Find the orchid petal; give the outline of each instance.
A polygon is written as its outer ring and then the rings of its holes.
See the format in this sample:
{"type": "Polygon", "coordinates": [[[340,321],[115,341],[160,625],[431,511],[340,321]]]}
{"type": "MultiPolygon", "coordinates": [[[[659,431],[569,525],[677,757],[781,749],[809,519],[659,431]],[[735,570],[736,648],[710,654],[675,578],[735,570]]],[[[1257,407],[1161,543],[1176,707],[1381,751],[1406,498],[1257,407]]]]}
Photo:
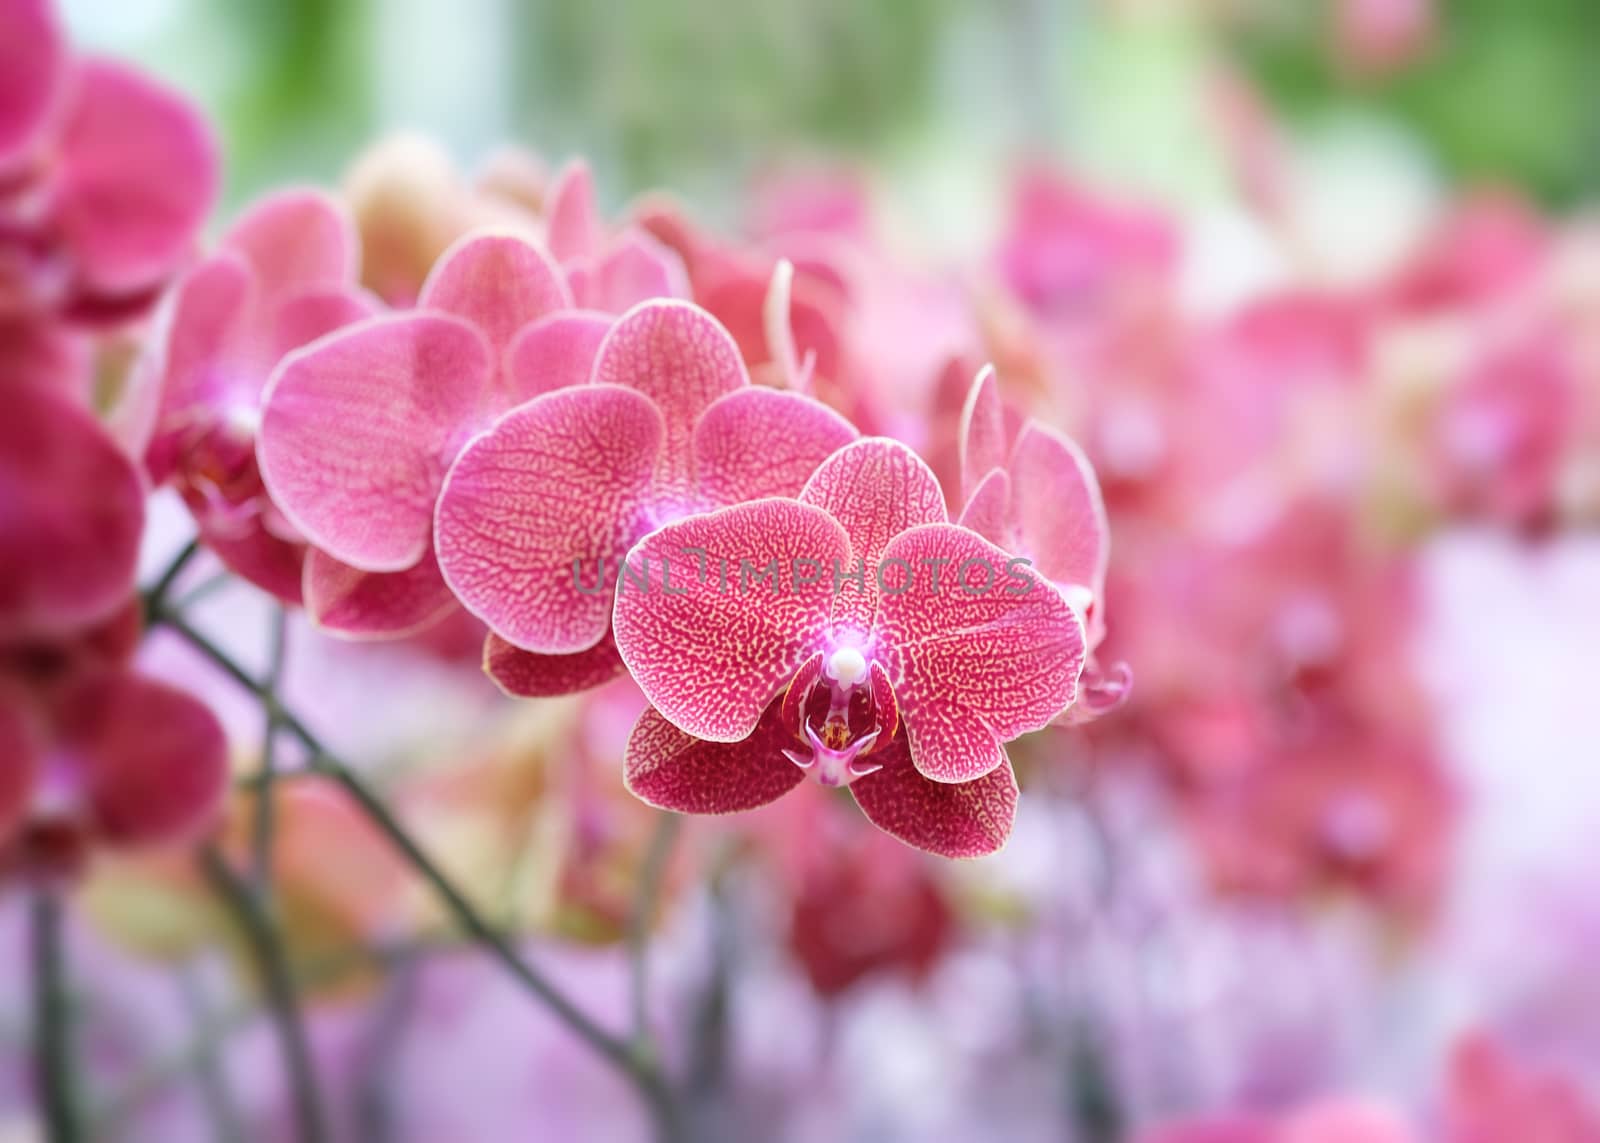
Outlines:
{"type": "Polygon", "coordinates": [[[587,274],[583,304],[608,313],[619,314],[644,301],[663,298],[690,298],[688,278],[681,257],[641,229],[631,228],[614,240],[604,255],[597,259],[587,274]]]}
{"type": "Polygon", "coordinates": [[[869,757],[882,768],[855,780],[849,787],[864,814],[878,828],[914,848],[948,858],[972,858],[988,855],[1002,848],[1012,832],[1018,801],[1018,787],[1012,768],[1002,753],[1002,762],[982,777],[962,783],[935,782],[921,775],[913,764],[905,734],[879,745],[869,757]]]}
{"type": "Polygon", "coordinates": [[[444,582],[431,552],[412,568],[397,572],[370,573],[349,566],[314,548],[306,555],[303,581],[305,605],[312,620],[322,630],[349,639],[391,639],[417,633],[444,619],[456,606],[455,599],[444,582]]]}
{"type": "Polygon", "coordinates": [[[344,287],[320,287],[306,290],[282,299],[273,318],[266,352],[270,361],[275,363],[291,352],[335,331],[375,316],[380,308],[376,299],[356,289],[344,287]]]}
{"type": "Polygon", "coordinates": [[[510,412],[465,449],[449,473],[438,507],[436,543],[443,576],[466,608],[514,645],[547,654],[571,654],[593,646],[606,632],[619,556],[651,525],[647,514],[653,499],[652,473],[663,435],[661,418],[648,399],[618,386],[582,386],[544,395],[510,412]],[[580,580],[600,579],[588,589],[580,580]]]}
{"type": "Polygon", "coordinates": [[[438,310],[461,317],[477,325],[497,355],[503,353],[516,333],[531,322],[572,306],[572,300],[559,270],[543,250],[515,234],[478,232],[464,237],[442,255],[423,285],[418,307],[438,310]]]}
{"type": "Polygon", "coordinates": [[[650,398],[661,411],[665,426],[665,444],[658,466],[658,480],[671,489],[685,495],[692,483],[691,440],[695,422],[718,397],[750,383],[732,338],[709,313],[687,302],[659,300],[641,304],[619,319],[597,353],[593,382],[629,386],[650,398]]]}
{"type": "Polygon", "coordinates": [[[444,477],[477,410],[492,367],[488,345],[472,326],[446,315],[416,313],[373,319],[309,346],[281,363],[269,384],[258,441],[260,469],[272,499],[301,533],[341,561],[369,571],[402,571],[417,564],[428,548],[435,500],[444,477]]]}
{"type": "Polygon", "coordinates": [[[600,345],[614,322],[611,316],[592,311],[574,310],[550,315],[523,328],[513,339],[506,351],[504,373],[513,403],[520,403],[542,394],[589,382],[600,345]]]}
{"type": "Polygon", "coordinates": [[[48,388],[14,384],[7,393],[5,415],[0,418],[0,552],[0,638],[29,634],[48,634],[93,622],[107,615],[132,593],[144,516],[144,490],[137,469],[88,412],[48,388]]]}
{"type": "Polygon", "coordinates": [[[844,563],[851,549],[844,531],[821,510],[793,501],[769,498],[679,520],[648,535],[628,553],[616,595],[614,630],[621,656],[648,699],[670,721],[693,736],[728,743],[749,736],[772,698],[819,647],[827,625],[831,597],[830,566],[844,563]],[[798,583],[797,564],[820,573],[813,583],[798,583]]]}
{"type": "Polygon", "coordinates": [[[838,379],[842,351],[837,308],[803,277],[789,284],[786,299],[779,271],[770,280],[741,268],[736,274],[710,288],[703,305],[731,332],[750,371],[762,381],[804,391],[815,387],[815,377],[838,379]]]}
{"type": "Polygon", "coordinates": [[[1004,408],[1000,398],[995,372],[992,366],[985,366],[974,380],[962,409],[959,434],[962,491],[963,497],[970,497],[976,486],[992,468],[1005,468],[1008,455],[1004,408]]]}
{"type": "Polygon", "coordinates": [[[243,258],[253,269],[265,298],[276,299],[285,293],[318,286],[337,287],[353,282],[358,268],[358,238],[348,212],[329,195],[306,187],[274,192],[258,201],[228,229],[218,246],[243,258]]]}
{"type": "Polygon", "coordinates": [[[1011,551],[1017,549],[1017,540],[1008,522],[1008,513],[1012,494],[1010,478],[1006,470],[997,468],[990,470],[971,492],[959,522],[961,526],[970,529],[996,545],[1011,551]]]}
{"type": "Polygon", "coordinates": [[[228,789],[227,742],[221,726],[209,709],[183,691],[136,675],[112,673],[87,677],[63,701],[73,716],[62,725],[61,749],[81,765],[87,779],[87,793],[99,835],[113,844],[131,845],[188,840],[202,832],[216,817],[228,789]]]}
{"type": "Polygon", "coordinates": [[[624,778],[628,790],[651,806],[683,813],[722,814],[754,809],[773,802],[804,780],[806,774],[781,752],[793,740],[772,706],[747,737],[735,742],[706,741],[686,734],[654,709],[645,709],[634,728],[625,751],[624,778]]]}
{"type": "Polygon", "coordinates": [[[1103,596],[1109,549],[1109,526],[1099,486],[1090,463],[1079,447],[1061,434],[1036,423],[1027,424],[1017,438],[1010,463],[1012,512],[1023,550],[1034,561],[1035,570],[1055,583],[1087,587],[1099,602],[1103,596]]]}
{"type": "Polygon", "coordinates": [[[40,129],[46,126],[66,68],[65,40],[53,16],[54,5],[47,0],[0,0],[0,167],[8,164],[14,157],[25,156],[37,140],[40,129]]]}
{"type": "Polygon", "coordinates": [[[89,287],[104,293],[127,293],[157,284],[189,249],[216,196],[218,185],[217,147],[202,117],[181,97],[122,66],[102,61],[80,63],[74,81],[74,94],[60,137],[60,165],[54,189],[55,222],[79,262],[89,287]]]}
{"type": "Polygon", "coordinates": [[[960,526],[933,523],[902,533],[885,548],[884,562],[902,561],[912,571],[901,591],[882,593],[878,630],[917,770],[936,781],[963,782],[980,777],[1003,761],[999,743],[1046,725],[1073,702],[1086,656],[1082,622],[1057,589],[997,547],[960,526]]]}
{"type": "Polygon", "coordinates": [[[483,669],[505,694],[512,697],[551,697],[577,693],[594,688],[626,672],[610,632],[591,648],[571,654],[547,655],[523,650],[491,632],[484,642],[483,669]]]}
{"type": "Polygon", "coordinates": [[[586,162],[574,159],[557,173],[549,191],[547,215],[547,240],[552,254],[560,263],[592,255],[600,244],[602,228],[595,199],[592,174],[586,162]]]}
{"type": "Polygon", "coordinates": [[[712,504],[725,505],[769,496],[796,497],[823,461],[859,435],[853,426],[836,412],[801,394],[751,386],[731,392],[711,404],[694,429],[693,446],[699,493],[712,504]]]}
{"type": "Polygon", "coordinates": [[[833,605],[836,623],[870,631],[878,597],[877,573],[882,566],[884,550],[894,537],[914,526],[946,522],[943,493],[934,474],[912,450],[897,441],[876,437],[860,439],[842,448],[821,465],[802,489],[799,500],[822,508],[838,521],[850,538],[851,556],[865,568],[864,589],[838,593],[833,605]]]}
{"type": "Polygon", "coordinates": [[[303,601],[302,582],[306,549],[304,545],[281,537],[269,530],[259,513],[244,519],[214,520],[205,512],[196,512],[195,517],[204,543],[229,570],[287,604],[298,606],[303,601]]]}

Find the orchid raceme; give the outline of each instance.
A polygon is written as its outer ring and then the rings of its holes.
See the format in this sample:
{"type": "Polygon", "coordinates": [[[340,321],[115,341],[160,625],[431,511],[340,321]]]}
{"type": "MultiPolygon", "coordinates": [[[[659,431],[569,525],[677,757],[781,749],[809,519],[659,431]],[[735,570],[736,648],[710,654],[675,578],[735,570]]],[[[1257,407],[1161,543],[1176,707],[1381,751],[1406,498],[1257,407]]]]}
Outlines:
{"type": "Polygon", "coordinates": [[[492,629],[486,663],[502,685],[518,694],[548,694],[580,689],[622,671],[610,633],[612,589],[623,554],[640,538],[671,519],[756,498],[796,494],[824,458],[857,435],[853,427],[827,408],[805,396],[752,386],[732,338],[710,315],[685,301],[644,302],[619,319],[598,349],[590,382],[544,394],[508,412],[465,448],[446,478],[437,513],[436,542],[442,572],[459,599],[492,629]]]}
{"type": "Polygon", "coordinates": [[[970,530],[947,523],[941,490],[931,470],[904,445],[869,437],[843,447],[819,467],[795,500],[763,499],[666,524],[640,541],[627,556],[615,606],[616,640],[623,659],[652,704],[635,729],[624,765],[631,790],[661,807],[709,814],[748,809],[776,799],[810,774],[823,786],[849,786],[866,815],[884,830],[918,848],[951,856],[974,856],[999,849],[1010,833],[1018,790],[1002,743],[1051,722],[1074,702],[1085,653],[1082,622],[1062,596],[1030,568],[970,530]]]}

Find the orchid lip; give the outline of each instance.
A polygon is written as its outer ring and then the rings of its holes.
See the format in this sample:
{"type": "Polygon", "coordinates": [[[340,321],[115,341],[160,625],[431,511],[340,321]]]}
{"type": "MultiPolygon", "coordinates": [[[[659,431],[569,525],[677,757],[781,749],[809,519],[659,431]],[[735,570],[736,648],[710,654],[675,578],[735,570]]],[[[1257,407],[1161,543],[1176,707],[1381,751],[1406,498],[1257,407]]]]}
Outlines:
{"type": "Polygon", "coordinates": [[[815,778],[820,785],[831,788],[843,787],[882,768],[880,763],[859,761],[859,756],[870,751],[879,736],[879,731],[875,730],[857,739],[842,749],[830,748],[820,737],[811,723],[807,721],[803,729],[811,748],[810,754],[800,750],[783,750],[785,757],[815,778]]]}

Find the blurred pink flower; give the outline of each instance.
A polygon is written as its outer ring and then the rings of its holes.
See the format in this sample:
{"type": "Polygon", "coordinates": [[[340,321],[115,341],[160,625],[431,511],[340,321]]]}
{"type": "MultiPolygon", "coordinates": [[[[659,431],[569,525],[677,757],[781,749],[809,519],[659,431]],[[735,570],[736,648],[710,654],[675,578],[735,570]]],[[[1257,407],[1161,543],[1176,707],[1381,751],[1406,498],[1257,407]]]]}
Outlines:
{"type": "Polygon", "coordinates": [[[617,647],[652,705],[635,728],[624,760],[630,789],[652,804],[685,812],[723,813],[763,806],[791,789],[809,773],[825,786],[848,786],[871,821],[908,844],[947,856],[975,856],[999,849],[1009,834],[1018,790],[1002,743],[1046,724],[1073,703],[1084,658],[1083,624],[1061,596],[1035,574],[972,531],[947,524],[941,488],[927,465],[899,443],[874,437],[845,446],[818,468],[796,500],[762,500],[667,524],[640,541],[626,558],[623,572],[646,582],[619,583],[615,613],[617,647]]]}
{"type": "Polygon", "coordinates": [[[1496,1143],[1513,1139],[1523,1143],[1597,1143],[1600,1139],[1600,1107],[1585,1096],[1579,1086],[1561,1075],[1536,1071],[1510,1058],[1502,1048],[1486,1037],[1472,1034],[1458,1043],[1450,1062],[1446,1096],[1445,1133],[1446,1143],[1496,1143]]]}
{"type": "Polygon", "coordinates": [[[618,315],[639,303],[653,298],[689,298],[691,285],[681,256],[638,225],[624,225],[616,234],[608,234],[595,198],[592,174],[586,162],[577,159],[559,172],[548,189],[545,205],[549,250],[561,264],[576,305],[618,315]]]}
{"type": "Polygon", "coordinates": [[[182,97],[115,62],[72,56],[47,0],[0,1],[0,181],[0,314],[111,322],[143,312],[191,251],[194,239],[216,196],[218,181],[217,147],[202,117],[182,97]]]}

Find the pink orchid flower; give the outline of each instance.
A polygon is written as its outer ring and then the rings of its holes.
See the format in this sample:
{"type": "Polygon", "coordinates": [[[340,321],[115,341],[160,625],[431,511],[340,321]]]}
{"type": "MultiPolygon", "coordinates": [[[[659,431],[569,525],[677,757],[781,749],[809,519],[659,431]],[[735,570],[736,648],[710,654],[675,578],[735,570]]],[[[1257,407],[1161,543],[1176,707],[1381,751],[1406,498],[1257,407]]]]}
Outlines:
{"type": "Polygon", "coordinates": [[[1450,1061],[1445,1117],[1448,1143],[1498,1143],[1502,1140],[1526,1140],[1530,1143],[1597,1143],[1600,1139],[1600,1109],[1573,1078],[1550,1070],[1530,1068],[1510,1057],[1503,1047],[1483,1034],[1469,1034],[1457,1044],[1450,1061]]]}
{"type": "Polygon", "coordinates": [[[625,781],[642,800],[679,812],[726,813],[771,803],[810,774],[824,787],[848,785],[868,819],[903,842],[945,856],[979,856],[1003,846],[1014,820],[1018,788],[1002,743],[1047,724],[1074,701],[1084,658],[1083,625],[1070,606],[1034,572],[975,533],[948,523],[939,483],[921,459],[896,441],[870,437],[842,447],[818,468],[795,499],[763,499],[668,523],[641,540],[627,556],[614,610],[616,646],[653,707],[637,723],[626,752],[625,781]]]}
{"type": "Polygon", "coordinates": [[[1140,1134],[1138,1143],[1418,1143],[1419,1137],[1402,1117],[1386,1104],[1355,1098],[1324,1098],[1279,1116],[1236,1114],[1159,1127],[1140,1134]]]}
{"type": "Polygon", "coordinates": [[[610,632],[613,588],[623,554],[647,532],[675,518],[756,498],[795,495],[823,459],[857,435],[846,420],[805,396],[753,386],[731,337],[709,314],[687,302],[659,300],[642,303],[618,320],[599,347],[588,383],[545,394],[514,409],[466,446],[447,476],[438,506],[435,538],[443,576],[466,608],[490,626],[485,668],[511,694],[564,693],[593,685],[623,670],[610,632]]]}
{"type": "Polygon", "coordinates": [[[690,298],[688,273],[680,256],[641,227],[630,225],[608,236],[596,202],[592,173],[586,163],[578,159],[560,171],[549,188],[546,209],[548,248],[562,266],[577,305],[619,315],[642,301],[654,298],[690,298]]]}
{"type": "Polygon", "coordinates": [[[158,405],[145,461],[154,478],[178,487],[208,546],[235,572],[289,603],[303,599],[305,542],[274,507],[263,484],[254,452],[263,394],[270,372],[285,355],[333,330],[370,316],[378,307],[354,286],[359,256],[352,223],[341,205],[316,190],[290,190],[273,193],[250,208],[223,237],[216,251],[186,274],[176,288],[144,368],[152,373],[158,405]]]}
{"type": "Polygon", "coordinates": [[[186,257],[217,193],[217,147],[202,117],[180,96],[116,62],[72,57],[50,5],[44,0],[0,0],[0,313],[33,313],[89,321],[119,320],[143,311],[186,257]]]}
{"type": "Polygon", "coordinates": [[[6,393],[6,413],[0,420],[0,561],[0,641],[54,637],[104,620],[132,594],[144,519],[144,488],[136,467],[87,411],[59,393],[39,385],[12,384],[0,377],[0,389],[6,393]]]}
{"type": "Polygon", "coordinates": [[[1106,634],[1103,611],[1109,552],[1109,523],[1098,483],[1088,459],[1073,441],[1033,419],[1018,427],[1001,402],[993,368],[985,368],[974,380],[962,412],[959,454],[964,507],[959,522],[1008,551],[1028,558],[1039,574],[1056,586],[1085,620],[1090,658],[1084,670],[1082,694],[1067,715],[1071,721],[1084,722],[1110,712],[1126,700],[1132,680],[1128,664],[1120,662],[1103,671],[1093,655],[1106,634]]]}
{"type": "Polygon", "coordinates": [[[311,613],[347,636],[388,637],[420,630],[453,612],[455,605],[433,555],[432,518],[445,474],[468,440],[507,410],[538,394],[586,381],[595,350],[612,321],[608,316],[574,309],[561,273],[540,248],[513,233],[476,232],[446,251],[424,284],[418,310],[375,317],[337,331],[284,358],[274,370],[265,394],[256,450],[261,476],[274,504],[316,550],[308,557],[304,583],[311,613]]]}

